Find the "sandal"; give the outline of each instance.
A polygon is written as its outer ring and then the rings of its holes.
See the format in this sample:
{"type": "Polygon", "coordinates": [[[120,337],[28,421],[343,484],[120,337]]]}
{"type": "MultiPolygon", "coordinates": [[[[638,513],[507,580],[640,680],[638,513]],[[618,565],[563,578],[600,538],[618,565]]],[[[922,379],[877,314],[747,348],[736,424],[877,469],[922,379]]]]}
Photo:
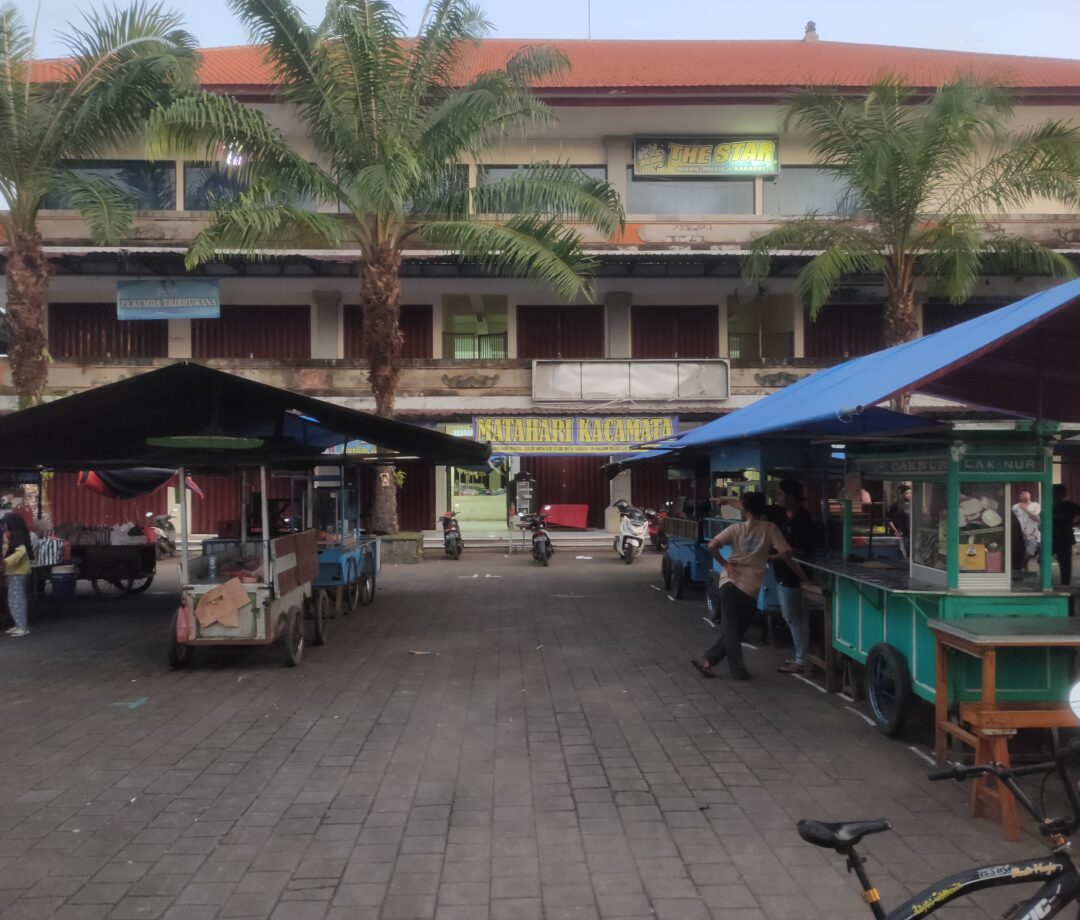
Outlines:
{"type": "Polygon", "coordinates": [[[780,673],[793,674],[801,674],[804,670],[804,665],[793,661],[786,661],[776,670],[780,673]]]}
{"type": "Polygon", "coordinates": [[[716,676],[711,667],[705,664],[701,660],[695,659],[691,659],[691,663],[699,672],[703,677],[711,679],[715,678],[716,676]]]}

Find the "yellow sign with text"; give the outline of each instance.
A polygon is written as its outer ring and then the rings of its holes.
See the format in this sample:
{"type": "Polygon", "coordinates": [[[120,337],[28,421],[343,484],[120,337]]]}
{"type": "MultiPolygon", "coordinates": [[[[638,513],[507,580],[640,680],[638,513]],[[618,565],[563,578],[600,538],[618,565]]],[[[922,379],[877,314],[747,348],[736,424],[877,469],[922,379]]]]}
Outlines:
{"type": "Polygon", "coordinates": [[[647,177],[720,178],[738,176],[772,176],[779,172],[777,139],[704,137],[700,138],[635,138],[633,170],[635,177],[647,177]]]}
{"type": "Polygon", "coordinates": [[[486,416],[474,418],[473,437],[476,441],[490,443],[494,454],[535,454],[602,455],[631,452],[640,444],[647,444],[678,434],[678,421],[676,416],[486,416]]]}

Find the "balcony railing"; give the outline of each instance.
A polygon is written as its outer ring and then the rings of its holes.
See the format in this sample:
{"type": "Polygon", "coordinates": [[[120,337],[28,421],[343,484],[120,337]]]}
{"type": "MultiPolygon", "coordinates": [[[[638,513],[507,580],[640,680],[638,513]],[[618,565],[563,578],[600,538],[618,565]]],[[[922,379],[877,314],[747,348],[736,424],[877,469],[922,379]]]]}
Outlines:
{"type": "Polygon", "coordinates": [[[645,400],[720,400],[729,397],[729,364],[724,359],[699,359],[695,360],[639,360],[533,361],[532,390],[533,399],[539,401],[600,401],[624,399],[645,400]]]}
{"type": "Polygon", "coordinates": [[[448,359],[475,360],[503,359],[507,358],[507,333],[474,334],[470,333],[443,333],[443,356],[448,359]]]}

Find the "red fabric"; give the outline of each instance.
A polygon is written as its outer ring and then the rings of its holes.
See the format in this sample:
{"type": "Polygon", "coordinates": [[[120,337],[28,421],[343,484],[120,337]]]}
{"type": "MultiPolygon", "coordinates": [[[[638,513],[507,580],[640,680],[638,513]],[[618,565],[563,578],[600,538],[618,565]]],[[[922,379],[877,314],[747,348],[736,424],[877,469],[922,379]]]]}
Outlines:
{"type": "Polygon", "coordinates": [[[550,505],[550,510],[546,512],[548,525],[567,527],[577,529],[587,529],[589,505],[550,505]]]}

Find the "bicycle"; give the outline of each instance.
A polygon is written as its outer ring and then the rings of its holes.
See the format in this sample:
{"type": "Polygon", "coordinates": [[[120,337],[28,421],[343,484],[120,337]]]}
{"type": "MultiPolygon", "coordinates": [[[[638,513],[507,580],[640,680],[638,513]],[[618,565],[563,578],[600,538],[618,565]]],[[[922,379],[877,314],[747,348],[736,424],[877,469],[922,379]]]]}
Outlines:
{"type": "Polygon", "coordinates": [[[1015,904],[1005,915],[1005,920],[1046,920],[1080,898],[1080,872],[1072,858],[1069,837],[1080,825],[1080,801],[1065,764],[1069,756],[1080,753],[1080,739],[1075,739],[1050,762],[1008,769],[997,764],[957,765],[929,774],[929,780],[964,779],[994,775],[1013,794],[1021,805],[1038,823],[1040,831],[1050,844],[1052,855],[973,868],[951,875],[926,888],[892,911],[886,911],[864,868],[865,861],[854,849],[864,837],[892,829],[887,820],[830,823],[812,820],[800,820],[797,825],[800,836],[809,843],[831,849],[846,857],[848,870],[856,875],[863,890],[863,897],[876,920],[910,920],[927,916],[955,899],[987,888],[1040,881],[1045,882],[1032,896],[1015,904]],[[1069,818],[1046,818],[1016,781],[1018,777],[1044,774],[1048,777],[1055,771],[1061,779],[1074,814],[1069,818]]]}

